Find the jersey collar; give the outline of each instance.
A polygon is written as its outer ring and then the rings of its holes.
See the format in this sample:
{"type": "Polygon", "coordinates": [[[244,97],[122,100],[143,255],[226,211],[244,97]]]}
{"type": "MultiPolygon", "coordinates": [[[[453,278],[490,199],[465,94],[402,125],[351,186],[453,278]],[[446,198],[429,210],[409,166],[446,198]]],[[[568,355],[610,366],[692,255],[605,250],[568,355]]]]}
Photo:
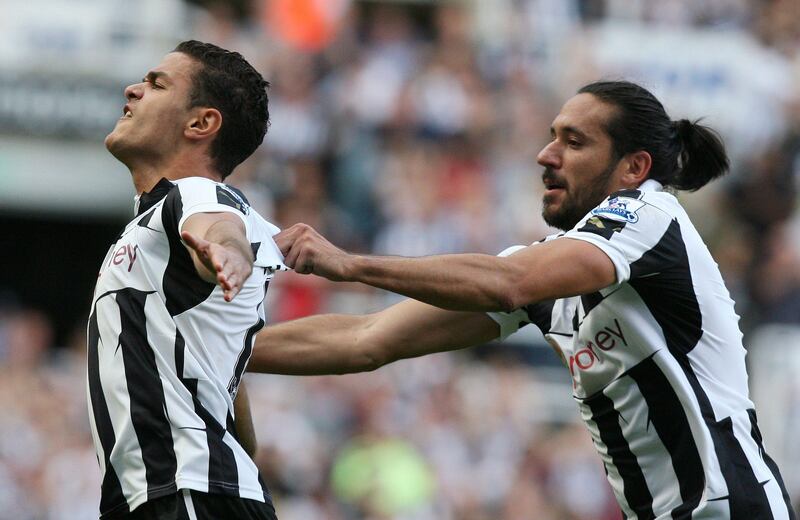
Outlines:
{"type": "Polygon", "coordinates": [[[135,205],[134,210],[137,217],[152,207],[167,195],[174,186],[175,185],[165,178],[161,178],[158,182],[149,192],[145,192],[135,197],[135,205]]]}
{"type": "Polygon", "coordinates": [[[648,179],[640,185],[638,189],[640,191],[663,191],[663,185],[656,180],[652,179],[648,179]]]}

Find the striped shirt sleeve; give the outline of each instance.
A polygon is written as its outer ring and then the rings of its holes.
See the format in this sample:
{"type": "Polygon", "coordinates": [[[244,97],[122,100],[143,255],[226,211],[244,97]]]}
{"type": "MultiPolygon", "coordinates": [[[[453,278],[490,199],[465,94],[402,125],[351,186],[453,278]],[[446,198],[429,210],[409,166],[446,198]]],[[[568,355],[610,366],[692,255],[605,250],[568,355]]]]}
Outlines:
{"type": "MultiPolygon", "coordinates": [[[[548,300],[527,305],[511,312],[491,312],[487,313],[500,327],[500,334],[499,339],[503,340],[524,326],[533,323],[545,334],[550,331],[551,317],[554,300],[548,300]]],[[[518,245],[507,248],[497,256],[503,257],[508,256],[527,247],[528,246],[518,245]]]]}
{"type": "Polygon", "coordinates": [[[181,205],[177,227],[179,231],[187,219],[191,216],[198,213],[218,213],[222,212],[235,214],[241,218],[245,226],[247,236],[250,237],[251,231],[248,216],[250,212],[250,206],[238,191],[224,184],[215,182],[209,179],[197,177],[191,177],[177,181],[177,188],[181,205]]]}
{"type": "Polygon", "coordinates": [[[636,278],[657,274],[673,265],[676,260],[667,254],[648,255],[654,248],[670,227],[673,217],[663,210],[644,201],[640,192],[634,189],[613,194],[588,214],[571,230],[566,233],[563,237],[589,242],[601,249],[611,260],[615,266],[617,284],[629,281],[636,278]],[[643,263],[638,261],[647,255],[648,262],[643,263]],[[637,270],[630,269],[633,263],[637,263],[637,270]]]}
{"type": "Polygon", "coordinates": [[[251,243],[254,255],[254,266],[264,268],[272,274],[277,271],[287,271],[290,269],[283,263],[284,258],[273,237],[281,230],[277,227],[256,214],[253,216],[251,243]]]}

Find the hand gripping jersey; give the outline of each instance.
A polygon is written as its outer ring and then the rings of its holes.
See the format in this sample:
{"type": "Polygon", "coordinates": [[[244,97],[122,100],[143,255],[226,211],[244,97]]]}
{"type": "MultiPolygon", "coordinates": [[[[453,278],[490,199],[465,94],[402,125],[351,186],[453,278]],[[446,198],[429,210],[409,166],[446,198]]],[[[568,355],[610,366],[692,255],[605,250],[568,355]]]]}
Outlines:
{"type": "MultiPolygon", "coordinates": [[[[608,479],[626,518],[651,519],[795,518],[778,469],[765,452],[748,392],[744,350],[735,309],[717,266],[682,207],[672,195],[661,191],[660,184],[650,179],[637,190],[617,192],[583,218],[572,230],[544,240],[583,240],[600,248],[613,261],[618,282],[596,293],[531,304],[514,312],[489,314],[500,324],[504,337],[526,323],[536,323],[569,371],[578,408],[606,468],[608,479]]],[[[517,246],[500,254],[511,254],[523,246],[517,246]]]]}
{"type": "Polygon", "coordinates": [[[172,182],[162,179],[151,192],[142,194],[137,200],[136,215],[111,247],[101,266],[88,324],[88,400],[92,434],[103,476],[100,517],[132,510],[146,501],[185,489],[265,501],[271,500],[254,464],[236,439],[233,417],[233,400],[250,355],[255,335],[265,323],[263,302],[267,286],[275,271],[283,269],[282,256],[271,237],[279,230],[259,216],[236,190],[205,178],[186,178],[172,182]],[[242,218],[255,258],[254,271],[232,303],[225,302],[220,287],[200,279],[178,231],[189,216],[203,212],[230,212],[242,218]]]}

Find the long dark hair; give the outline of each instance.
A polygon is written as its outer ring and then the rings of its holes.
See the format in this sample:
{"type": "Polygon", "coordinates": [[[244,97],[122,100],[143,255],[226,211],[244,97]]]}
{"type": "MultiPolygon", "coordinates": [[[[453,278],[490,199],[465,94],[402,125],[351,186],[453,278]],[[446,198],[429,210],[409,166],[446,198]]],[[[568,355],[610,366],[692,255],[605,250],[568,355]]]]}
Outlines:
{"type": "Polygon", "coordinates": [[[629,153],[644,150],[650,154],[652,161],[649,177],[675,189],[693,191],[697,190],[713,179],[723,175],[729,170],[729,162],[723,142],[716,131],[695,121],[684,119],[672,122],[661,104],[650,91],[636,84],[625,81],[598,81],[582,87],[577,93],[588,93],[617,108],[616,113],[608,123],[606,129],[612,139],[615,157],[619,158],[629,153]]]}

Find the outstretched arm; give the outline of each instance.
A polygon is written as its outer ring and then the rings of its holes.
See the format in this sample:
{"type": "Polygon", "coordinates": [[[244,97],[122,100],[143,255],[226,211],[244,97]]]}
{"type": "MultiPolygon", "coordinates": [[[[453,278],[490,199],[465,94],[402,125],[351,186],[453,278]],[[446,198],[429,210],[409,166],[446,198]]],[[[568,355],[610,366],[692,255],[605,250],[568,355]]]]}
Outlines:
{"type": "Polygon", "coordinates": [[[253,254],[246,237],[244,224],[240,218],[230,213],[199,213],[187,218],[181,231],[181,237],[189,248],[196,270],[201,278],[211,283],[217,283],[223,288],[225,301],[232,301],[252,272],[253,254]]]}
{"type": "Polygon", "coordinates": [[[340,374],[373,370],[395,360],[478,345],[499,337],[500,327],[487,315],[480,313],[446,311],[417,301],[407,300],[376,313],[367,315],[319,315],[270,326],[258,334],[247,371],[299,375],[340,374]]]}
{"type": "Polygon", "coordinates": [[[613,284],[616,279],[616,271],[610,258],[596,246],[579,240],[558,239],[528,247],[506,257],[477,254],[457,254],[412,258],[352,255],[338,249],[307,225],[297,224],[276,235],[276,241],[285,256],[285,263],[301,274],[316,274],[335,281],[356,281],[398,293],[446,309],[466,311],[511,311],[530,303],[594,292],[613,284]]]}

